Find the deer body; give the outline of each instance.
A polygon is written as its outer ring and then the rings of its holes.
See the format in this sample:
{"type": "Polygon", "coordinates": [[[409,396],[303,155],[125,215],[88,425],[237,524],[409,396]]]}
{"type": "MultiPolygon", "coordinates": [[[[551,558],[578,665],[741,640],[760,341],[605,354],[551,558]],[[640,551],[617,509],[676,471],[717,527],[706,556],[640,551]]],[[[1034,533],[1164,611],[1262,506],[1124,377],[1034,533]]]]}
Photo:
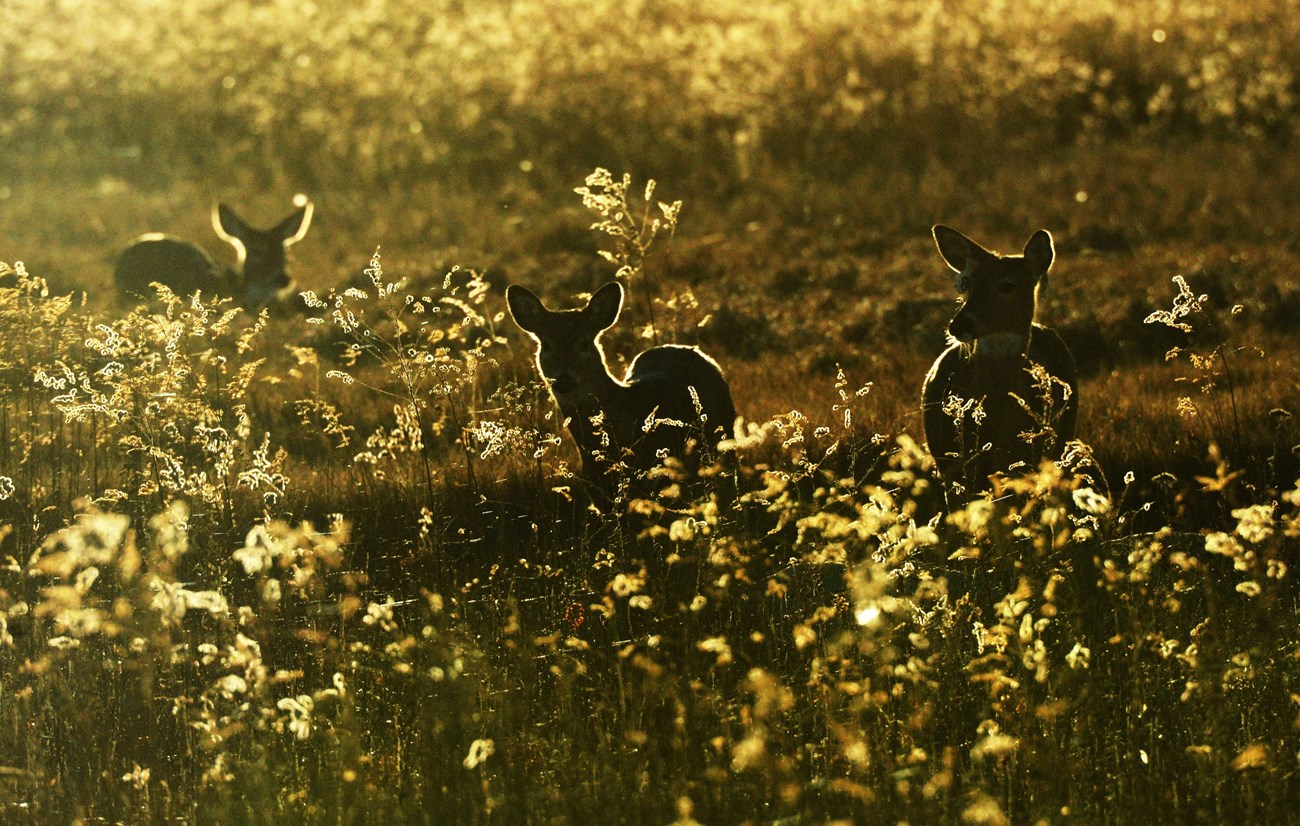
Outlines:
{"type": "Polygon", "coordinates": [[[1041,230],[1031,238],[1022,255],[1003,257],[988,251],[949,227],[935,226],[934,236],[945,261],[957,274],[957,288],[966,298],[947,328],[952,343],[936,361],[926,377],[923,390],[923,418],[927,444],[948,490],[970,492],[986,488],[989,475],[1023,465],[1035,467],[1044,459],[1058,459],[1066,442],[1073,439],[1077,414],[1077,376],[1072,355],[1056,331],[1034,322],[1038,292],[1055,257],[1050,234],[1041,230]]]}
{"type": "Polygon", "coordinates": [[[717,363],[695,347],[667,345],[647,349],[634,359],[622,380],[611,375],[598,337],[616,322],[623,302],[623,288],[613,281],[598,290],[581,310],[551,311],[531,292],[515,284],[508,288],[507,301],[513,318],[537,343],[536,365],[567,421],[582,458],[584,477],[600,483],[613,462],[625,460],[637,470],[646,470],[661,462],[661,456],[675,456],[692,466],[698,463],[701,452],[715,452],[721,439],[733,437],[736,412],[728,385],[717,363]]]}
{"type": "Polygon", "coordinates": [[[235,248],[237,264],[233,269],[219,266],[207,252],[190,242],[171,236],[153,233],[140,236],[120,255],[115,268],[114,279],[119,295],[131,299],[148,298],[153,295],[151,282],[161,282],[179,296],[187,296],[201,289],[208,294],[233,295],[240,306],[255,310],[284,300],[292,295],[295,285],[286,272],[286,249],[304,236],[310,224],[314,206],[300,195],[297,209],[273,228],[262,231],[249,226],[228,206],[220,203],[213,208],[212,221],[216,234],[235,248]]]}

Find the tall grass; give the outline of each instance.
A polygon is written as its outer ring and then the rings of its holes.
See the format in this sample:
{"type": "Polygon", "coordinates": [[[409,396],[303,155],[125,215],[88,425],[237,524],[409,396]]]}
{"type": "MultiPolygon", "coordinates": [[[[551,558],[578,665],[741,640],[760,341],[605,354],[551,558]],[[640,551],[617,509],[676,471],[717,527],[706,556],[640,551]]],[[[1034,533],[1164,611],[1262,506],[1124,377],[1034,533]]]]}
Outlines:
{"type": "MultiPolygon", "coordinates": [[[[1259,405],[1247,406],[1226,328],[1209,329],[1210,300],[1179,279],[1173,308],[1148,314],[1183,334],[1198,397],[1176,405],[1206,410],[1206,472],[1113,478],[1111,496],[1052,466],[997,484],[991,496],[945,514],[929,457],[904,428],[880,430],[875,391],[838,372],[820,409],[747,423],[733,446],[734,468],[683,488],[668,469],[644,496],[611,504],[582,487],[550,402],[530,379],[524,342],[498,333],[501,299],[489,279],[459,269],[429,281],[388,277],[376,252],[363,278],[324,297],[309,295],[310,319],[271,319],[168,295],[111,321],[54,296],[22,267],[6,271],[0,309],[26,348],[10,351],[4,444],[30,446],[8,454],[2,476],[7,564],[0,573],[0,732],[6,816],[34,820],[341,820],[728,822],[788,819],[937,822],[1124,821],[1143,817],[1285,819],[1295,804],[1295,594],[1289,569],[1300,535],[1300,491],[1252,462],[1259,405]]],[[[632,188],[624,185],[593,216],[627,215],[632,188]]]]}
{"type": "Polygon", "coordinates": [[[524,168],[563,184],[598,162],[727,188],[781,169],[830,180],[883,162],[919,171],[931,162],[960,159],[965,169],[977,159],[1140,133],[1156,137],[1217,135],[1288,139],[1295,129],[1297,56],[1290,3],[1067,3],[1045,0],[1024,4],[846,2],[830,6],[793,0],[767,4],[660,2],[433,3],[259,3],[207,0],[176,10],[148,0],[76,8],[15,0],[0,48],[9,67],[0,97],[10,117],[0,138],[7,150],[34,154],[72,142],[101,146],[100,157],[59,157],[59,163],[103,164],[128,177],[187,167],[274,180],[284,176],[316,190],[329,180],[382,188],[415,175],[500,183],[524,168]]]}

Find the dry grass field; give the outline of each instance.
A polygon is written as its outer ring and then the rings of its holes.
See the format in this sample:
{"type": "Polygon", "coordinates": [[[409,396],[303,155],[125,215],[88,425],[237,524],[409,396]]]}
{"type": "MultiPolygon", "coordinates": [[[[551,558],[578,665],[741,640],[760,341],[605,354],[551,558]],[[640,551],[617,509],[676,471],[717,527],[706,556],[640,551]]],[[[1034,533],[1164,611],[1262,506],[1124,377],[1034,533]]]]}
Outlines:
{"type": "Polygon", "coordinates": [[[1300,161],[1300,8],[1296,3],[814,2],[535,0],[332,2],[6,0],[0,43],[0,385],[0,821],[7,823],[1017,823],[1289,823],[1300,802],[1300,505],[1300,161]],[[939,222],[1008,254],[1046,227],[1058,254],[1038,315],[1071,345],[1080,371],[1079,451],[1105,472],[1087,479],[1053,466],[999,481],[988,495],[948,511],[923,442],[919,391],[958,300],[929,228],[939,222]],[[615,373],[653,342],[699,345],[724,366],[743,423],[725,461],[690,479],[670,464],[610,498],[593,490],[503,297],[512,283],[568,308],[616,276],[629,292],[623,317],[603,338],[615,373]],[[209,293],[136,303],[114,295],[113,261],[137,234],[165,230],[234,263],[208,221],[218,199],[262,227],[283,218],[295,193],[309,194],[316,212],[289,265],[306,298],[260,316],[209,293]]]}

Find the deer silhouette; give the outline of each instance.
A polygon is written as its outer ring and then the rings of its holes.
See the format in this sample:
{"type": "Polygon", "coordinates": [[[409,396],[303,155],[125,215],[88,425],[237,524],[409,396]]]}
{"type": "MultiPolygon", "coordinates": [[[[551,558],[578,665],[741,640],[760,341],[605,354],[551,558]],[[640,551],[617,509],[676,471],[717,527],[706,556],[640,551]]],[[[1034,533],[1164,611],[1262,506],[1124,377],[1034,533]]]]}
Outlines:
{"type": "Polygon", "coordinates": [[[535,294],[516,284],[507,289],[507,302],[514,321],[537,342],[536,366],[568,422],[568,428],[581,453],[584,478],[606,486],[610,469],[621,463],[638,471],[647,470],[671,456],[684,460],[688,467],[697,468],[705,454],[715,454],[721,441],[734,435],[736,413],[730,390],[717,362],[693,346],[666,345],[649,348],[634,358],[622,380],[611,375],[600,340],[601,334],[617,322],[624,300],[623,286],[611,281],[596,291],[582,309],[553,311],[546,308],[535,294]]]}
{"type": "Polygon", "coordinates": [[[159,233],[150,233],[137,238],[118,258],[114,275],[118,294],[131,301],[153,296],[151,282],[162,283],[179,296],[188,296],[197,290],[231,296],[243,307],[256,310],[292,297],[295,284],[286,271],[286,249],[304,237],[311,222],[314,207],[304,196],[294,198],[298,208],[269,230],[259,230],[249,225],[225,204],[214,205],[212,213],[212,224],[217,236],[235,247],[237,263],[233,269],[220,266],[203,249],[188,241],[159,233]]]}
{"type": "Polygon", "coordinates": [[[955,286],[964,299],[948,325],[949,346],[936,360],[925,379],[923,390],[923,420],[928,447],[935,459],[951,503],[987,487],[992,474],[1059,458],[1066,442],[1074,438],[1078,405],[1076,368],[1070,350],[1054,330],[1034,322],[1040,293],[1056,255],[1051,236],[1045,229],[1032,234],[1021,255],[1002,256],[989,251],[955,230],[938,224],[932,231],[940,253],[955,275],[955,286]]]}

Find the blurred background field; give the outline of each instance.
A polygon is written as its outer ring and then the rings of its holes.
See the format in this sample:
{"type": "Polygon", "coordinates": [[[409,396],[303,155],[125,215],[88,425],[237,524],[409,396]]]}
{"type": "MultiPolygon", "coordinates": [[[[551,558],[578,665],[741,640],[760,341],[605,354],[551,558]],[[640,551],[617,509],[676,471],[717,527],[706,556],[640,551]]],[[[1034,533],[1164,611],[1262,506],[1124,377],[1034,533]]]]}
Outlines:
{"type": "Polygon", "coordinates": [[[1126,822],[1160,812],[1190,822],[1289,817],[1297,800],[1295,528],[1299,396],[1300,6],[1296,2],[731,2],[564,0],[312,2],[5,0],[0,38],[0,258],[32,275],[3,275],[1,494],[5,573],[0,631],[0,815],[31,820],[257,822],[426,820],[700,822],[1126,822]],[[595,516],[570,468],[577,458],[531,372],[529,344],[504,316],[504,285],[522,282],[559,307],[615,275],[576,188],[596,166],[632,175],[631,207],[652,178],[656,200],[684,202],[676,234],[655,241],[607,348],[618,363],[658,337],[703,346],[725,366],[741,413],[756,429],[736,475],[699,503],[654,502],[629,521],[595,516]],[[1008,254],[1047,227],[1059,254],[1041,316],[1070,342],[1082,371],[1080,433],[1107,472],[1112,505],[1080,513],[1070,479],[1012,491],[989,515],[943,521],[920,442],[919,389],[955,303],[928,228],[940,221],[1008,254]],[[262,331],[175,306],[165,322],[113,303],[111,262],[135,234],[167,230],[230,260],[208,225],[218,198],[268,226],[301,191],[317,204],[312,230],[291,252],[293,275],[316,294],[357,286],[360,326],[275,316],[262,331]],[[1197,306],[1184,332],[1146,319],[1174,304],[1182,275],[1197,306]],[[405,294],[444,311],[414,319],[405,294]],[[401,281],[388,306],[374,287],[401,281]],[[850,571],[845,590],[824,563],[850,571]]]}

